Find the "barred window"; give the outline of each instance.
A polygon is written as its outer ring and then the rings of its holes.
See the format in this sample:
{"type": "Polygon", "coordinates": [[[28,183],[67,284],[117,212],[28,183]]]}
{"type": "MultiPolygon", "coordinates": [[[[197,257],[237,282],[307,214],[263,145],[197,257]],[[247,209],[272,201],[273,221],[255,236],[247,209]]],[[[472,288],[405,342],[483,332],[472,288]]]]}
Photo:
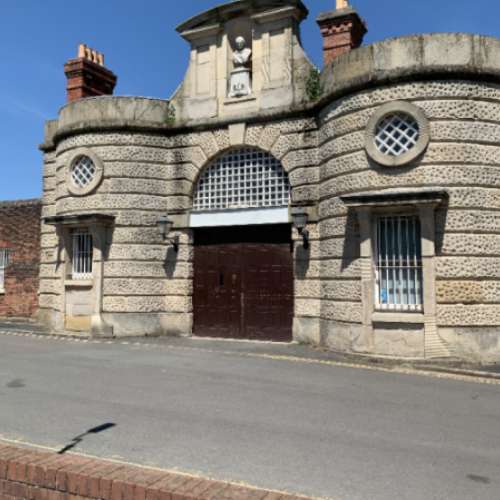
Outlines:
{"type": "Polygon", "coordinates": [[[232,151],[215,161],[203,174],[199,181],[194,198],[193,207],[194,211],[251,208],[284,207],[289,204],[290,190],[288,177],[280,162],[268,153],[250,148],[245,148],[232,151]]]}
{"type": "Polygon", "coordinates": [[[0,292],[4,292],[5,290],[4,285],[5,287],[5,270],[9,263],[10,257],[10,250],[8,249],[0,249],[0,292]]]}
{"type": "Polygon", "coordinates": [[[87,156],[80,156],[74,162],[71,171],[71,175],[72,181],[75,187],[80,188],[85,188],[91,184],[94,180],[97,170],[95,165],[91,158],[87,156]]]}
{"type": "Polygon", "coordinates": [[[421,234],[420,219],[415,215],[399,215],[397,216],[381,216],[376,219],[376,249],[375,262],[376,284],[376,308],[380,310],[394,310],[421,311],[423,302],[421,234]]]}
{"type": "Polygon", "coordinates": [[[93,249],[93,241],[92,236],[86,229],[78,229],[73,231],[72,236],[72,278],[77,280],[92,279],[93,249]]]}
{"type": "Polygon", "coordinates": [[[403,112],[389,115],[382,119],[377,125],[375,136],[375,140],[376,146],[381,153],[391,156],[400,156],[415,147],[419,139],[419,125],[416,119],[403,112]]]}

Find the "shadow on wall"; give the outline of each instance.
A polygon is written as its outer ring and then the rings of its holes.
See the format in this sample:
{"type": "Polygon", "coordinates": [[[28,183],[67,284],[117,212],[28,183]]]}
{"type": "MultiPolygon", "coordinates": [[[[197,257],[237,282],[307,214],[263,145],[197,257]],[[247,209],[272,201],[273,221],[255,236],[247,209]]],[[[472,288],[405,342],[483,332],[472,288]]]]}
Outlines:
{"type": "Polygon", "coordinates": [[[448,213],[448,204],[440,206],[436,211],[435,232],[435,255],[438,256],[442,255],[443,245],[448,213]]]}
{"type": "Polygon", "coordinates": [[[360,255],[360,239],[358,218],[355,209],[349,209],[347,214],[346,227],[343,242],[343,246],[341,268],[342,271],[346,270],[351,264],[359,259],[360,255]]]}
{"type": "Polygon", "coordinates": [[[295,241],[295,274],[298,279],[306,279],[310,264],[310,245],[305,249],[301,240],[295,241]]]}
{"type": "Polygon", "coordinates": [[[85,432],[73,438],[71,442],[58,451],[58,454],[64,454],[75,447],[82,442],[85,437],[92,434],[98,434],[116,426],[116,423],[105,423],[101,425],[93,428],[92,428],[85,432]]]}
{"type": "MultiPolygon", "coordinates": [[[[175,273],[178,257],[178,253],[172,245],[169,245],[166,253],[165,260],[163,265],[166,274],[169,279],[173,278],[175,273]]],[[[176,240],[178,243],[178,238],[176,235],[176,240]]]]}

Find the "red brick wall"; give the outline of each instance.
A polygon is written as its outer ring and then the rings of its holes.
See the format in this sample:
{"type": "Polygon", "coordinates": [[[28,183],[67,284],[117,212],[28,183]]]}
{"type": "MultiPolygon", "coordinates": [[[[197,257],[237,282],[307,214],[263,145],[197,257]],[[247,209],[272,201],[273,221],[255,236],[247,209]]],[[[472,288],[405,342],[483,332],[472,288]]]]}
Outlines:
{"type": "Polygon", "coordinates": [[[16,447],[0,442],[0,500],[82,500],[86,499],[117,500],[282,500],[306,500],[306,498],[252,488],[159,470],[154,470],[70,454],[60,455],[54,452],[43,452],[25,448],[16,447]]]}
{"type": "Polygon", "coordinates": [[[0,202],[0,248],[7,248],[11,250],[10,263],[5,272],[5,293],[0,295],[0,317],[30,317],[34,315],[38,307],[38,294],[40,254],[40,232],[41,200],[21,200],[10,202],[0,202]]]}

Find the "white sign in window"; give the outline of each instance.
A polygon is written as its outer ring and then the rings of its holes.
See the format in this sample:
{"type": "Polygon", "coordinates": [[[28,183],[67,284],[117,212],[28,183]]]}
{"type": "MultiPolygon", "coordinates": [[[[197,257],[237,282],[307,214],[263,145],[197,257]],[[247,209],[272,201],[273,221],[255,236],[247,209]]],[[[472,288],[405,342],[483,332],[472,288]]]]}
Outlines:
{"type": "Polygon", "coordinates": [[[72,278],[76,280],[92,279],[93,249],[93,241],[92,236],[87,230],[79,229],[72,232],[72,243],[73,247],[72,256],[72,278]]]}
{"type": "Polygon", "coordinates": [[[421,311],[423,303],[421,232],[419,216],[409,215],[398,215],[396,216],[379,216],[376,220],[376,248],[375,263],[376,285],[376,309],[384,310],[421,311]]]}
{"type": "Polygon", "coordinates": [[[0,292],[4,292],[5,290],[5,270],[7,267],[9,263],[10,257],[10,250],[8,249],[0,249],[0,292]]]}

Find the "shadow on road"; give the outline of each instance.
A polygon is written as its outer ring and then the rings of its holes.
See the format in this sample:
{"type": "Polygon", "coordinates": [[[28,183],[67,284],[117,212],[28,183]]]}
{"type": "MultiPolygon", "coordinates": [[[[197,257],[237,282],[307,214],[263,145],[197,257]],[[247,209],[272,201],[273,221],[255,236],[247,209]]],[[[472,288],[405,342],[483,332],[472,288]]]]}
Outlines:
{"type": "Polygon", "coordinates": [[[72,442],[68,444],[58,451],[58,454],[63,454],[70,450],[82,442],[85,437],[92,434],[97,434],[107,430],[116,426],[116,423],[105,423],[101,425],[90,429],[84,433],[77,436],[73,438],[72,442]]]}

